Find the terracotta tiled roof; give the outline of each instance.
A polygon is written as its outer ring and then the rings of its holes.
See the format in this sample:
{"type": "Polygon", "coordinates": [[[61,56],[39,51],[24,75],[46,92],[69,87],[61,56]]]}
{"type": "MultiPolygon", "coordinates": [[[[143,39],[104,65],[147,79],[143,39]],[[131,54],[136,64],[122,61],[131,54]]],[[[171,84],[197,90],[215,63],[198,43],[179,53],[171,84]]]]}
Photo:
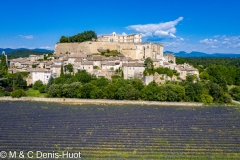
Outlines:
{"type": "Polygon", "coordinates": [[[93,62],[85,61],[81,63],[83,64],[81,65],[93,65],[93,62]]]}

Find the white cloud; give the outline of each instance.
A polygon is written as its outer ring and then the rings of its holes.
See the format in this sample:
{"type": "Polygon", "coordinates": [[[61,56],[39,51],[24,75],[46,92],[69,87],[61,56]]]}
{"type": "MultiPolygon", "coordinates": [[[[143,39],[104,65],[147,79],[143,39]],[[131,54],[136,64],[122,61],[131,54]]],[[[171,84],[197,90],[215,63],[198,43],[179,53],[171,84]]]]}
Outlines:
{"type": "Polygon", "coordinates": [[[218,46],[212,45],[208,47],[214,49],[217,48],[218,48],[218,46]]]}
{"type": "Polygon", "coordinates": [[[147,37],[154,36],[161,38],[176,38],[175,33],[176,33],[176,29],[175,27],[179,22],[183,20],[183,17],[179,17],[179,18],[173,21],[159,23],[157,24],[147,24],[131,25],[126,27],[126,29],[131,30],[133,30],[137,32],[142,33],[143,37],[147,37]]]}
{"type": "Polygon", "coordinates": [[[26,39],[33,39],[35,37],[32,35],[19,35],[19,37],[26,39]]]}
{"type": "Polygon", "coordinates": [[[123,35],[127,35],[124,31],[122,34],[123,35]]]}
{"type": "Polygon", "coordinates": [[[218,40],[214,39],[206,39],[198,41],[201,43],[208,44],[212,44],[218,42],[218,40]]]}

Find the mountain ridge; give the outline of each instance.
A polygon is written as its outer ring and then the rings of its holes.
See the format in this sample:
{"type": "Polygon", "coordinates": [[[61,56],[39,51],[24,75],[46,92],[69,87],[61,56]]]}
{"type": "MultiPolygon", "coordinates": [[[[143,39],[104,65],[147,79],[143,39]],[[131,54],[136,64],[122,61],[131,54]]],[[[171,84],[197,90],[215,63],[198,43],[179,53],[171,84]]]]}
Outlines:
{"type": "Polygon", "coordinates": [[[3,51],[7,54],[11,53],[12,52],[23,50],[31,51],[38,52],[53,52],[53,50],[44,49],[38,48],[33,49],[23,48],[11,49],[13,48],[0,48],[0,53],[4,52],[3,51]]]}
{"type": "Polygon", "coordinates": [[[193,51],[189,53],[185,52],[186,51],[175,52],[169,51],[165,51],[164,54],[170,53],[171,54],[175,55],[177,57],[185,57],[200,58],[240,58],[240,54],[228,53],[216,53],[210,54],[202,52],[194,51],[193,51]]]}

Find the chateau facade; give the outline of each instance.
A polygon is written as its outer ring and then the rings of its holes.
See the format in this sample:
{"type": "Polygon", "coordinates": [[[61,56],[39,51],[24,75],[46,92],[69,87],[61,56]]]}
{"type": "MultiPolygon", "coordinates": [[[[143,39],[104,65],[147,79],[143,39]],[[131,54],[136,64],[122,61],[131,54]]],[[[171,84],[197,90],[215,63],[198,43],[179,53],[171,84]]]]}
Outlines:
{"type": "Polygon", "coordinates": [[[114,32],[110,35],[102,35],[102,37],[100,37],[96,40],[100,42],[111,42],[126,43],[141,43],[142,41],[142,35],[140,34],[123,35],[119,35],[114,32]]]}

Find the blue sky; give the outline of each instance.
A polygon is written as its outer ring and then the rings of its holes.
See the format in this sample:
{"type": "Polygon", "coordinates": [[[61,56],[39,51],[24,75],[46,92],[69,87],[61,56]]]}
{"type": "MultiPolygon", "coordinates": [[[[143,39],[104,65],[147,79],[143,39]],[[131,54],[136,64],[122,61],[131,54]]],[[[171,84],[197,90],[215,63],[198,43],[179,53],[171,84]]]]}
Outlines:
{"type": "Polygon", "coordinates": [[[115,31],[119,34],[142,33],[144,37],[143,40],[161,43],[165,46],[164,50],[175,51],[173,52],[184,51],[190,52],[197,51],[209,53],[240,53],[240,0],[234,0],[166,0],[87,0],[20,0],[1,0],[0,3],[0,48],[40,48],[53,49],[56,43],[62,35],[69,36],[88,30],[93,30],[99,35],[111,33],[115,31]]]}

